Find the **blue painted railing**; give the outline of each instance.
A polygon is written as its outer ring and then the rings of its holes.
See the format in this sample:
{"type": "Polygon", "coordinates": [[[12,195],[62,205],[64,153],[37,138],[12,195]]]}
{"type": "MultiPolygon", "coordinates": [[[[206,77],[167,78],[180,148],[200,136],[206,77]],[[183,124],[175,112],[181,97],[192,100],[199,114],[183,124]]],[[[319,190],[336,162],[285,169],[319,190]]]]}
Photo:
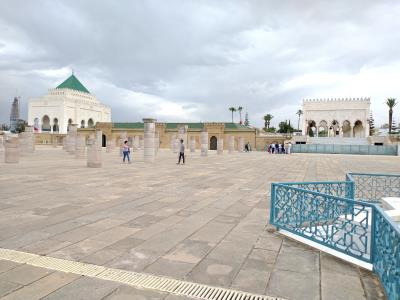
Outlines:
{"type": "Polygon", "coordinates": [[[400,229],[377,204],[383,196],[400,196],[400,175],[348,173],[345,181],[317,182],[272,183],[271,192],[270,223],[278,228],[307,239],[373,265],[374,270],[378,275],[385,290],[388,299],[400,299],[400,229]]]}
{"type": "Polygon", "coordinates": [[[346,181],[353,182],[355,187],[354,194],[354,199],[373,202],[380,203],[383,197],[400,197],[400,175],[390,174],[376,174],[354,173],[347,173],[346,176],[346,181]]]}

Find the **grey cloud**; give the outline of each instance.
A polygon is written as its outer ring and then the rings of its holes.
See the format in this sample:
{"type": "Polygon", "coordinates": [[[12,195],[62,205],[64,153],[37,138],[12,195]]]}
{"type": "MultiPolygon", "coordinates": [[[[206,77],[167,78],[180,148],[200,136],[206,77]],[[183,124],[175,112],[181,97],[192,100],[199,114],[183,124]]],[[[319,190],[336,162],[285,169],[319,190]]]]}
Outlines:
{"type": "MultiPolygon", "coordinates": [[[[400,7],[397,1],[288,1],[154,1],[39,1],[5,0],[0,3],[0,86],[0,120],[7,121],[11,101],[17,87],[24,99],[42,95],[64,79],[60,76],[46,77],[34,71],[73,68],[85,85],[103,101],[113,108],[113,120],[136,121],[158,109],[153,102],[147,110],[135,103],[136,98],[130,98],[129,92],[143,93],[169,103],[176,103],[198,120],[230,120],[229,106],[243,106],[248,111],[253,125],[262,126],[262,114],[272,112],[279,118],[297,121],[296,111],[303,97],[318,96],[328,89],[339,93],[343,89],[334,82],[309,84],[291,89],[285,88],[286,83],[307,74],[320,73],[358,76],[363,69],[390,65],[399,61],[400,21],[397,17],[400,7]],[[280,111],[283,106],[294,111],[280,111]]],[[[388,95],[377,86],[373,96],[382,98],[396,95],[388,95]]],[[[335,94],[331,97],[348,96],[335,94]]]]}

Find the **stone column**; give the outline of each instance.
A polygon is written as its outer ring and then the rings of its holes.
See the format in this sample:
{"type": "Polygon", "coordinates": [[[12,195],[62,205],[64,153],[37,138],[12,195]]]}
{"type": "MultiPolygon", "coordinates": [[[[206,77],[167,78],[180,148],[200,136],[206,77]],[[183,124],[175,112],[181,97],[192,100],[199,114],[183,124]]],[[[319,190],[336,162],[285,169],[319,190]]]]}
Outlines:
{"type": "Polygon", "coordinates": [[[201,132],[201,156],[207,156],[208,154],[208,132],[204,130],[202,131],[201,132]]]}
{"type": "Polygon", "coordinates": [[[183,139],[185,145],[187,145],[187,132],[188,126],[186,125],[179,125],[178,127],[178,131],[179,137],[178,135],[179,140],[179,144],[180,144],[180,140],[183,139]]]}
{"type": "Polygon", "coordinates": [[[67,145],[68,141],[67,143],[68,137],[69,136],[64,136],[62,139],[62,149],[66,151],[67,149],[67,145]]]}
{"type": "Polygon", "coordinates": [[[139,136],[134,136],[133,145],[133,151],[135,151],[139,150],[140,146],[139,136]]]}
{"type": "Polygon", "coordinates": [[[5,163],[18,163],[19,161],[19,141],[18,137],[7,137],[4,144],[5,148],[5,163]]]}
{"type": "Polygon", "coordinates": [[[91,135],[88,142],[87,161],[87,167],[96,168],[100,168],[102,165],[102,131],[96,131],[95,135],[91,135]]]}
{"type": "Polygon", "coordinates": [[[229,140],[228,147],[229,153],[233,153],[234,152],[235,140],[234,136],[229,136],[229,140]]]}
{"type": "Polygon", "coordinates": [[[120,156],[123,156],[123,149],[124,143],[127,139],[127,134],[126,132],[122,132],[120,137],[119,144],[119,152],[120,156]]]}
{"type": "Polygon", "coordinates": [[[155,137],[155,124],[156,120],[151,118],[145,118],[143,119],[144,125],[144,161],[147,162],[153,162],[155,158],[155,147],[154,143],[155,137]]]}
{"type": "Polygon", "coordinates": [[[67,152],[71,154],[74,154],[75,152],[75,145],[77,133],[77,125],[74,124],[69,126],[69,129],[67,143],[67,152]]]}
{"type": "Polygon", "coordinates": [[[4,137],[2,136],[0,136],[0,151],[4,151],[4,137]]]}
{"type": "Polygon", "coordinates": [[[115,141],[111,135],[111,138],[109,139],[107,139],[106,148],[106,153],[110,153],[114,150],[115,146],[115,141]]]}
{"type": "Polygon", "coordinates": [[[219,137],[221,138],[218,138],[217,143],[217,154],[223,154],[223,137],[219,137]]]}
{"type": "Polygon", "coordinates": [[[196,146],[196,140],[194,136],[192,136],[190,140],[190,152],[195,152],[196,146]]]}
{"type": "Polygon", "coordinates": [[[244,139],[245,138],[241,137],[239,138],[238,151],[239,152],[243,152],[244,148],[244,139]]]}
{"type": "Polygon", "coordinates": [[[52,146],[53,148],[57,148],[58,138],[54,133],[52,136],[52,146]]]}
{"type": "Polygon", "coordinates": [[[155,153],[157,153],[159,149],[160,141],[159,136],[160,136],[158,131],[155,132],[154,145],[155,149],[155,153]]]}
{"type": "Polygon", "coordinates": [[[82,159],[80,158],[85,158],[86,152],[86,140],[84,135],[78,134],[76,138],[75,149],[75,158],[82,159]]]}
{"type": "Polygon", "coordinates": [[[171,137],[170,144],[170,148],[173,153],[177,153],[175,152],[175,148],[176,136],[174,133],[171,137]]]}

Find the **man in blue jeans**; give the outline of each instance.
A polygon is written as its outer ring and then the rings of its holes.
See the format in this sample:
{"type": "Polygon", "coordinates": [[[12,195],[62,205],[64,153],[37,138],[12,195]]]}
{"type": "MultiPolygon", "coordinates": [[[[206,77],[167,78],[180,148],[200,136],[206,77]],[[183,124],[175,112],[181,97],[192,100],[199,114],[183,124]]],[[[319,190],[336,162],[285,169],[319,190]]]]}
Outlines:
{"type": "Polygon", "coordinates": [[[180,142],[180,148],[179,159],[177,164],[180,164],[181,158],[183,159],[183,164],[185,164],[185,156],[184,154],[185,150],[185,146],[183,142],[183,139],[181,139],[180,142]]]}

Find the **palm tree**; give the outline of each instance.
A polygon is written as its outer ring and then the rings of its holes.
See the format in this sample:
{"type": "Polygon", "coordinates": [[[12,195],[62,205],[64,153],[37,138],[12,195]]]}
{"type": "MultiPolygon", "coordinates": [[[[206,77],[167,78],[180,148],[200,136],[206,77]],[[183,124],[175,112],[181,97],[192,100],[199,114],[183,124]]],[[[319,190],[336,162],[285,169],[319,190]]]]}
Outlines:
{"type": "Polygon", "coordinates": [[[240,124],[242,124],[242,119],[241,112],[243,108],[244,107],[239,106],[237,109],[238,113],[239,111],[240,119],[240,124]]]}
{"type": "Polygon", "coordinates": [[[270,123],[271,119],[272,121],[273,116],[270,114],[268,114],[264,116],[265,126],[266,129],[269,129],[270,123]]]}
{"type": "Polygon", "coordinates": [[[299,109],[296,114],[298,115],[298,129],[299,131],[300,119],[300,118],[303,113],[304,112],[300,109],[299,109]]]}
{"type": "Polygon", "coordinates": [[[386,103],[389,108],[389,135],[392,131],[392,122],[393,108],[397,103],[395,98],[388,98],[386,102],[386,103]]]}
{"type": "Polygon", "coordinates": [[[232,115],[232,124],[234,122],[233,119],[233,113],[236,112],[236,108],[235,107],[231,107],[230,106],[229,111],[231,111],[232,115]]]}

